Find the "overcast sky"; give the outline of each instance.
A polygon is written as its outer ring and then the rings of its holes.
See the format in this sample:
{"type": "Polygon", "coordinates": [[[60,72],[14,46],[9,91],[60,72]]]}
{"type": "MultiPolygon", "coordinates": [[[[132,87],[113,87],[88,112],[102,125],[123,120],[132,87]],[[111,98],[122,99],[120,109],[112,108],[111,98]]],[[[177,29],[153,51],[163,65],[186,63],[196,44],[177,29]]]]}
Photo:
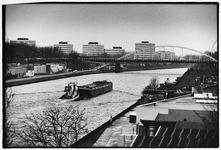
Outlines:
{"type": "Polygon", "coordinates": [[[6,29],[7,37],[11,40],[15,40],[20,37],[26,37],[32,40],[36,40],[36,46],[52,46],[60,41],[66,41],[71,44],[73,44],[76,51],[82,53],[83,44],[86,44],[91,41],[104,45],[104,49],[113,48],[113,46],[120,46],[127,51],[135,51],[135,44],[145,40],[146,40],[157,45],[172,45],[185,47],[197,50],[202,52],[212,48],[213,44],[217,39],[217,6],[213,4],[132,4],[124,3],[126,4],[34,4],[6,5],[6,29]]]}

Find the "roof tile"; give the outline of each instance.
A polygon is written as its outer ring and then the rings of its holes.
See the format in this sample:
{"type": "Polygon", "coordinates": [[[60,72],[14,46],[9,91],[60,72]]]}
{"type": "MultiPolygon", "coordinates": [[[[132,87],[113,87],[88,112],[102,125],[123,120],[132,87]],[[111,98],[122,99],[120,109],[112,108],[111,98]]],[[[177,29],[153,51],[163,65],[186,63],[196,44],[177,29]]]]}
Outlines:
{"type": "Polygon", "coordinates": [[[163,148],[188,148],[186,147],[193,148],[200,147],[209,148],[218,147],[218,132],[213,130],[195,129],[174,128],[172,128],[174,127],[160,127],[158,134],[157,133],[154,137],[144,136],[137,136],[139,137],[136,144],[132,147],[136,147],[137,145],[141,147],[145,147],[158,148],[158,147],[163,148]]]}

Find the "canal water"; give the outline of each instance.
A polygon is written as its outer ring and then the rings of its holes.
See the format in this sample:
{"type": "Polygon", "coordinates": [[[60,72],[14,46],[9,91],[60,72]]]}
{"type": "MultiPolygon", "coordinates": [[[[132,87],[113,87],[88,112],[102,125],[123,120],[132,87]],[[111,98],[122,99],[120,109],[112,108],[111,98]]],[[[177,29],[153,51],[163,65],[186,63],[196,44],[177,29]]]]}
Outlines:
{"type": "Polygon", "coordinates": [[[49,81],[30,84],[12,87],[12,89],[15,94],[14,99],[10,108],[11,120],[16,130],[21,129],[21,121],[24,120],[26,115],[34,114],[38,114],[48,107],[57,106],[63,107],[71,105],[78,105],[81,109],[85,109],[85,115],[87,118],[89,131],[93,130],[111,118],[109,117],[116,115],[134,103],[135,103],[138,98],[140,98],[143,88],[148,85],[151,78],[155,76],[157,77],[160,83],[164,83],[168,77],[171,82],[176,80],[176,78],[182,76],[187,69],[188,68],[181,68],[179,69],[167,69],[157,70],[135,71],[119,73],[112,73],[96,74],[73,77],[49,81]],[[59,98],[63,93],[64,87],[70,82],[77,82],[78,85],[82,85],[86,84],[91,83],[100,80],[105,80],[113,82],[113,91],[90,99],[78,101],[74,101],[60,100],[59,98]]]}

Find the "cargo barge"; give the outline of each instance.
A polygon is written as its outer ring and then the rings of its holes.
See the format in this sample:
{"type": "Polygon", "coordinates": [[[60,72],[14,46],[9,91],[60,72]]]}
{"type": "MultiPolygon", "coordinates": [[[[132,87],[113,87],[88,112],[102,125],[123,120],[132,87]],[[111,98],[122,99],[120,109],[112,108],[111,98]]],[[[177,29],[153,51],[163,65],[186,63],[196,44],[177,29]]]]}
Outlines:
{"type": "Polygon", "coordinates": [[[59,99],[69,99],[74,101],[76,100],[85,99],[97,96],[108,92],[112,91],[113,87],[113,83],[105,80],[103,81],[97,81],[90,84],[88,84],[81,86],[77,86],[76,83],[69,83],[68,86],[65,86],[65,91],[64,89],[65,94],[59,99]]]}

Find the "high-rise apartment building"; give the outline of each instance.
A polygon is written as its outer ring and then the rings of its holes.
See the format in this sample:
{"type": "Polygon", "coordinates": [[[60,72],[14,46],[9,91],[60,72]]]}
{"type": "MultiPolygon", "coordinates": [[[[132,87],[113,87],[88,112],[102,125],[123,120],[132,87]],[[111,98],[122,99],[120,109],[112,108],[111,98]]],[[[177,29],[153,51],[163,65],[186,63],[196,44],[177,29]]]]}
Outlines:
{"type": "Polygon", "coordinates": [[[74,52],[73,48],[73,44],[68,44],[68,42],[59,42],[59,44],[54,44],[54,48],[56,48],[60,49],[63,53],[64,54],[68,55],[73,52],[74,52]]]}
{"type": "Polygon", "coordinates": [[[99,43],[97,42],[89,42],[88,44],[84,44],[83,47],[83,54],[87,56],[99,56],[104,54],[104,45],[97,44],[99,43]]]}
{"type": "Polygon", "coordinates": [[[104,52],[108,55],[114,55],[123,56],[125,54],[125,50],[123,49],[121,48],[123,47],[113,47],[113,49],[105,49],[104,52]]]}
{"type": "Polygon", "coordinates": [[[155,43],[150,43],[147,41],[143,41],[140,43],[135,43],[135,56],[134,54],[135,59],[154,59],[155,53],[155,43]]]}
{"type": "Polygon", "coordinates": [[[154,59],[160,59],[161,57],[161,53],[158,51],[156,51],[155,54],[154,59]]]}
{"type": "Polygon", "coordinates": [[[175,59],[175,53],[174,52],[166,51],[162,51],[158,52],[160,53],[160,59],[165,59],[163,60],[167,59],[170,59],[171,60],[175,59]]]}
{"type": "Polygon", "coordinates": [[[34,40],[30,40],[27,38],[17,38],[17,40],[10,40],[10,43],[16,43],[20,44],[23,43],[31,46],[35,46],[36,45],[36,41],[34,40]]]}

